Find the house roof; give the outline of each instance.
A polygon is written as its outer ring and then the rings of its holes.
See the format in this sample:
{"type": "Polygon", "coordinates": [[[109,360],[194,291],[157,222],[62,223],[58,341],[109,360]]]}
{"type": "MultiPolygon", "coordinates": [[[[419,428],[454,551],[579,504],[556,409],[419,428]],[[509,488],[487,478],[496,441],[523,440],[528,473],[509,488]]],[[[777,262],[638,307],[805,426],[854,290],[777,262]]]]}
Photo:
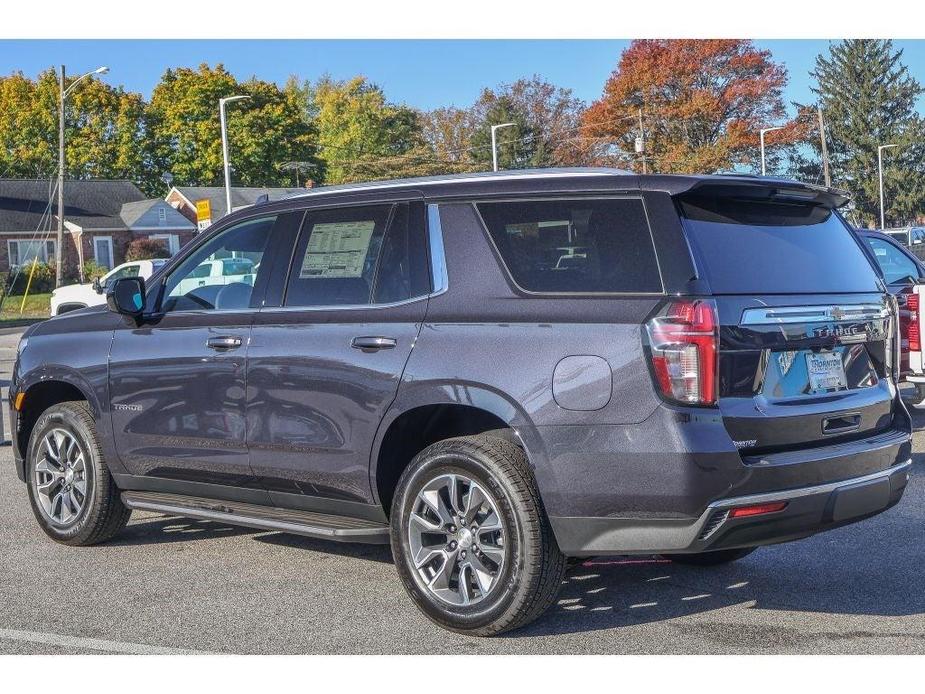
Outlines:
{"type": "Polygon", "coordinates": [[[195,230],[195,226],[184,216],[173,207],[160,198],[123,203],[120,213],[120,217],[125,226],[131,230],[138,229],[150,229],[156,227],[162,227],[166,229],[184,229],[195,230]],[[157,208],[164,209],[162,219],[157,208]]]}
{"type": "MultiPolygon", "coordinates": [[[[305,192],[305,188],[284,188],[248,187],[232,186],[231,191],[232,208],[235,209],[254,204],[260,196],[267,195],[269,201],[276,201],[298,193],[305,192]]],[[[212,220],[214,221],[227,214],[225,187],[187,186],[175,186],[174,190],[178,192],[192,204],[204,199],[209,199],[212,213],[212,220]]]]}
{"type": "MultiPolygon", "coordinates": [[[[120,228],[126,226],[121,217],[123,205],[144,200],[145,196],[134,183],[126,180],[72,180],[64,183],[64,219],[86,230],[120,228]]],[[[54,225],[56,210],[55,183],[47,179],[0,179],[0,231],[32,231],[54,225]],[[45,214],[51,199],[51,219],[45,214]]]]}

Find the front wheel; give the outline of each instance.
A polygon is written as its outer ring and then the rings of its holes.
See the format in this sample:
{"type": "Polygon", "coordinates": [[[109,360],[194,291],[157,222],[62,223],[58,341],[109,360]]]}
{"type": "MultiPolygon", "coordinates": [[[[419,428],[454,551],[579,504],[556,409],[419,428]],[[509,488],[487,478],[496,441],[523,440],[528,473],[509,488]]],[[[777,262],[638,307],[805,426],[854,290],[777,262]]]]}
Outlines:
{"type": "Polygon", "coordinates": [[[566,561],[555,542],[523,449],[501,438],[485,435],[439,441],[418,454],[400,478],[392,510],[391,542],[398,573],[409,595],[425,615],[442,627],[464,634],[486,636],[518,628],[538,617],[554,602],[563,578],[566,561]]]}
{"type": "Polygon", "coordinates": [[[755,551],[757,547],[719,550],[700,553],[684,554],[669,554],[663,556],[675,563],[704,567],[717,566],[732,562],[745,557],[755,551]]]}
{"type": "Polygon", "coordinates": [[[29,495],[33,512],[41,527],[52,539],[64,544],[82,546],[103,542],[118,533],[128,522],[131,512],[123,503],[104,459],[97,437],[93,416],[85,401],[71,401],[53,405],[40,415],[31,434],[26,456],[26,467],[29,495]]]}

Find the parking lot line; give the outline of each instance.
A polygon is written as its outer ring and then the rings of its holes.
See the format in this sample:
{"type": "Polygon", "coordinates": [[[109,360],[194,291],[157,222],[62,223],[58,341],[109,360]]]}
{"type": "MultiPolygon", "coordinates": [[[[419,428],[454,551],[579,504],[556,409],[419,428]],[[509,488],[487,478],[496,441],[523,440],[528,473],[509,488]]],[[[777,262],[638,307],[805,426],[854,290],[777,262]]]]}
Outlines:
{"type": "Polygon", "coordinates": [[[111,653],[142,655],[200,655],[209,654],[208,652],[164,647],[150,645],[71,636],[59,634],[4,629],[0,629],[0,639],[4,639],[32,643],[38,643],[73,649],[85,649],[111,653]]]}

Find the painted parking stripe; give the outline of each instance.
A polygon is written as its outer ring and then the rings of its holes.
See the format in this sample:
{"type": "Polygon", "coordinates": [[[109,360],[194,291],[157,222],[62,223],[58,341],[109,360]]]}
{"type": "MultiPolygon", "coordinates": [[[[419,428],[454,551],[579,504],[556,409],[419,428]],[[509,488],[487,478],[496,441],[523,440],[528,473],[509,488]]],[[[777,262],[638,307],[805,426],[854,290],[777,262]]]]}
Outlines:
{"type": "Polygon", "coordinates": [[[143,655],[204,655],[208,652],[171,648],[142,644],[104,640],[92,638],[76,637],[58,634],[4,629],[0,629],[0,639],[4,639],[24,642],[45,644],[65,648],[87,649],[112,653],[143,655]]]}

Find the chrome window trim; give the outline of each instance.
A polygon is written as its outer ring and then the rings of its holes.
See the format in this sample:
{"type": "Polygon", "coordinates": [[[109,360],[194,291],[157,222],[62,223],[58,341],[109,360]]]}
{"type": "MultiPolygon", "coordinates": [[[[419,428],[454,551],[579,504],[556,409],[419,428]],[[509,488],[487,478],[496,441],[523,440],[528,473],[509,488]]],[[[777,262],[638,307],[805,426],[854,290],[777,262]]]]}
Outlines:
{"type": "Polygon", "coordinates": [[[889,309],[879,304],[866,303],[853,305],[848,304],[834,305],[794,306],[758,308],[744,309],[739,325],[771,325],[816,322],[845,322],[887,318],[891,315],[889,309]]]}
{"type": "Polygon", "coordinates": [[[666,295],[664,281],[657,248],[644,198],[638,194],[607,194],[593,193],[589,195],[577,192],[535,197],[525,196],[503,197],[484,199],[454,200],[454,203],[464,204],[468,203],[474,211],[493,251],[511,284],[520,292],[526,295],[540,297],[577,298],[590,296],[595,297],[661,297],[666,295]],[[559,202],[573,200],[638,200],[642,206],[662,290],[653,292],[635,291],[592,292],[569,291],[547,292],[528,290],[519,285],[514,278],[477,206],[482,203],[547,202],[559,202]]]}
{"type": "Polygon", "coordinates": [[[382,303],[329,305],[295,306],[264,307],[257,309],[249,309],[257,313],[265,314],[278,312],[282,313],[303,312],[336,311],[349,311],[370,310],[389,309],[427,300],[435,294],[429,293],[397,302],[387,303],[382,303]]]}
{"type": "Polygon", "coordinates": [[[431,296],[436,296],[448,290],[448,277],[443,235],[439,204],[429,203],[427,207],[427,228],[432,284],[431,296]]]}

